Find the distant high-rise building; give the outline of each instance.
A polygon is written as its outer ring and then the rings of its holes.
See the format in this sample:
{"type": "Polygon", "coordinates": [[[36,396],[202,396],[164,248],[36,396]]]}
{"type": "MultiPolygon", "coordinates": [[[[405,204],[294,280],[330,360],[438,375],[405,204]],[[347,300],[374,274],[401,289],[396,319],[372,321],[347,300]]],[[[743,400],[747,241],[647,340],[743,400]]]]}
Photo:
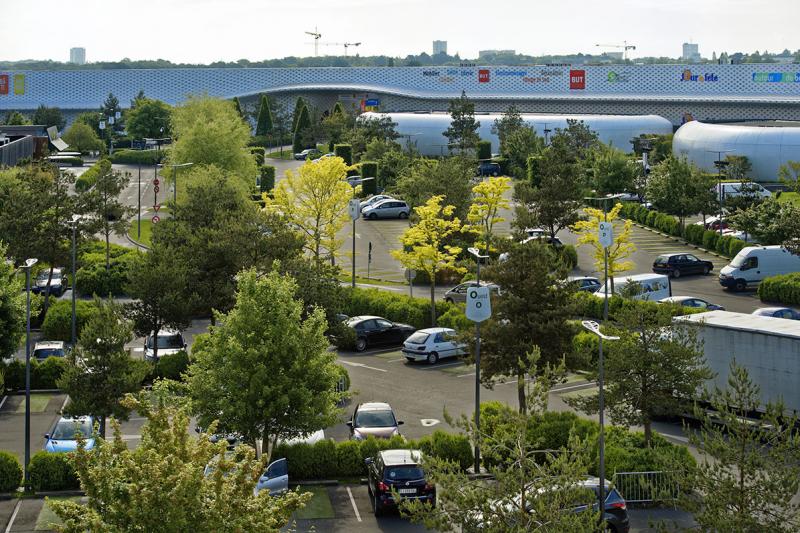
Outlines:
{"type": "Polygon", "coordinates": [[[682,54],[681,58],[685,61],[694,62],[699,61],[701,58],[699,51],[699,45],[695,43],[683,43],[682,48],[682,54]]]}
{"type": "Polygon", "coordinates": [[[434,40],[432,44],[432,55],[443,54],[447,55],[447,41],[438,40],[434,40]]]}
{"type": "Polygon", "coordinates": [[[507,49],[509,50],[483,50],[479,51],[479,58],[483,58],[500,55],[514,55],[516,54],[515,50],[507,49]]]}
{"type": "Polygon", "coordinates": [[[79,47],[74,47],[70,49],[70,63],[81,65],[85,64],[86,60],[85,57],[85,48],[79,47]]]}

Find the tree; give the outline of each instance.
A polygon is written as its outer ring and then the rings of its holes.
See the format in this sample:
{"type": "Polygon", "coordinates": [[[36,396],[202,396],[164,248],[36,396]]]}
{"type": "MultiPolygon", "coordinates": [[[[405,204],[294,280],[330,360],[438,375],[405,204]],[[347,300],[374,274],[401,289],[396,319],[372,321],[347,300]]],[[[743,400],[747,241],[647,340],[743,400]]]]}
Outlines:
{"type": "Polygon", "coordinates": [[[66,122],[59,107],[48,107],[41,103],[32,116],[33,123],[39,125],[43,125],[47,127],[55,126],[62,131],[66,124],[66,122]]]}
{"type": "Polygon", "coordinates": [[[86,125],[92,128],[92,129],[99,138],[103,135],[103,131],[99,129],[99,125],[100,117],[97,112],[84,112],[79,114],[78,114],[73,122],[73,124],[81,123],[86,125]]]}
{"type": "Polygon", "coordinates": [[[500,155],[508,160],[509,173],[520,180],[525,176],[528,158],[538,154],[545,148],[543,139],[538,137],[534,129],[525,124],[518,109],[512,104],[500,119],[496,119],[492,127],[492,133],[497,135],[499,140],[500,155]]]}
{"type": "Polygon", "coordinates": [[[301,166],[296,173],[288,170],[285,178],[278,183],[273,192],[273,199],[265,195],[266,208],[280,213],[304,236],[306,249],[310,252],[317,264],[327,258],[333,261],[341,242],[336,236],[349,219],[347,212],[348,200],[353,197],[352,187],[344,180],[348,169],[341,158],[329,157],[314,163],[309,162],[301,166]]]}
{"type": "Polygon", "coordinates": [[[111,301],[102,301],[96,298],[97,311],[82,328],[77,345],[68,356],[66,369],[58,381],[58,387],[72,399],[65,410],[72,415],[91,415],[99,421],[101,438],[105,438],[105,419],[110,416],[126,419],[130,411],[121,401],[125,394],[138,391],[145,376],[149,370],[148,365],[131,358],[124,345],[132,339],[131,325],[125,320],[121,306],[111,301]]]}
{"type": "Polygon", "coordinates": [[[147,99],[146,97],[143,89],[140,89],[136,95],[131,101],[130,105],[130,109],[135,109],[138,105],[142,103],[147,99]]]}
{"type": "Polygon", "coordinates": [[[269,101],[266,95],[262,95],[257,119],[256,130],[256,136],[263,136],[272,133],[274,124],[269,101]]]}
{"type": "Polygon", "coordinates": [[[235,109],[237,113],[242,119],[246,119],[246,116],[242,108],[240,100],[238,97],[234,97],[232,100],[235,109]]]}
{"type": "Polygon", "coordinates": [[[512,104],[506,110],[500,119],[496,119],[492,126],[492,133],[498,136],[501,154],[503,154],[506,142],[509,134],[522,128],[526,127],[523,121],[520,113],[516,106],[512,104]]]}
{"type": "Polygon", "coordinates": [[[295,132],[297,129],[298,120],[303,108],[305,108],[307,105],[305,101],[302,97],[298,96],[297,100],[296,100],[292,116],[291,132],[295,132]]]}
{"type": "Polygon", "coordinates": [[[554,238],[559,231],[572,225],[578,220],[578,211],[582,205],[582,190],[573,178],[560,175],[547,175],[542,177],[539,187],[533,187],[529,182],[516,182],[513,198],[517,202],[513,225],[520,230],[540,226],[548,230],[550,236],[554,238]]]}
{"type": "Polygon", "coordinates": [[[797,223],[800,218],[800,207],[788,202],[781,202],[774,198],[767,198],[762,202],[743,209],[738,210],[726,217],[732,227],[754,237],[760,243],[764,245],[771,245],[786,244],[796,239],[798,235],[797,228],[797,223]]]}
{"type": "Polygon", "coordinates": [[[342,142],[350,143],[353,148],[353,152],[357,159],[371,159],[364,154],[369,144],[375,141],[392,142],[400,137],[396,130],[397,123],[393,122],[390,117],[386,116],[365,118],[359,117],[357,120],[348,116],[347,126],[342,133],[342,142]]]}
{"type": "Polygon", "coordinates": [[[170,119],[172,108],[164,102],[156,99],[143,98],[138,101],[136,107],[131,108],[126,114],[127,132],[130,137],[136,139],[169,137],[172,133],[170,119]]]}
{"type": "Polygon", "coordinates": [[[298,153],[309,145],[309,137],[308,133],[311,123],[310,113],[308,107],[304,105],[301,109],[297,117],[296,125],[293,131],[293,152],[298,153]]]}
{"type": "Polygon", "coordinates": [[[122,109],[120,106],[118,98],[110,92],[100,108],[100,113],[106,117],[114,117],[115,121],[114,125],[107,125],[107,134],[110,135],[114,132],[124,130],[122,114],[122,109]],[[116,120],[116,113],[120,112],[120,118],[116,120]]]}
{"type": "Polygon", "coordinates": [[[346,133],[350,131],[355,123],[355,118],[343,110],[340,112],[334,112],[323,118],[321,126],[323,132],[324,138],[328,140],[329,147],[342,143],[346,133]]]}
{"type": "Polygon", "coordinates": [[[590,171],[592,178],[592,183],[597,193],[601,195],[635,191],[637,179],[641,173],[641,166],[637,165],[621,151],[615,148],[604,145],[596,151],[592,159],[590,171]]]}
{"type": "Polygon", "coordinates": [[[15,270],[13,264],[6,261],[8,247],[0,240],[0,292],[0,361],[13,356],[21,341],[25,330],[26,314],[26,296],[22,279],[15,270]]]}
{"type": "Polygon", "coordinates": [[[485,278],[503,288],[501,293],[493,299],[492,318],[487,321],[482,329],[482,379],[485,385],[492,387],[496,378],[517,380],[519,411],[524,414],[527,409],[525,389],[525,379],[532,365],[526,355],[537,349],[541,355],[543,367],[559,365],[571,348],[572,331],[567,322],[573,317],[572,287],[562,282],[570,271],[550,245],[535,240],[524,244],[513,243],[509,245],[507,258],[494,264],[485,270],[485,278]]]}
{"type": "MultiPolygon", "coordinates": [[[[697,341],[695,332],[684,329],[671,327],[673,310],[666,306],[643,306],[631,301],[615,312],[616,325],[611,333],[621,338],[606,345],[605,372],[606,391],[605,401],[614,424],[643,426],[645,443],[649,446],[652,440],[652,423],[657,416],[679,414],[689,407],[690,400],[713,374],[705,365],[702,344],[697,341]]],[[[598,409],[598,399],[596,395],[577,399],[568,403],[588,413],[596,413],[598,409]]]]}
{"type": "Polygon", "coordinates": [[[715,177],[701,173],[697,168],[684,157],[680,158],[670,156],[654,167],[651,173],[647,187],[647,197],[653,204],[656,209],[678,217],[683,229],[686,217],[701,211],[703,207],[709,205],[710,197],[714,196],[715,177]]]}
{"type": "Polygon", "coordinates": [[[443,196],[443,204],[455,206],[455,215],[462,219],[466,218],[472,198],[472,184],[471,179],[475,173],[474,162],[466,158],[457,156],[438,160],[432,159],[417,159],[410,161],[404,172],[398,177],[396,185],[393,190],[412,207],[422,206],[430,198],[436,195],[443,196]]]}
{"type": "Polygon", "coordinates": [[[92,128],[88,125],[84,123],[75,121],[62,137],[72,150],[77,151],[83,154],[95,151],[101,151],[103,148],[103,143],[92,128]]]}
{"type": "Polygon", "coordinates": [[[273,99],[269,101],[272,108],[271,112],[273,119],[273,134],[275,138],[280,146],[280,153],[283,154],[283,144],[286,137],[294,131],[290,128],[291,124],[290,123],[291,118],[285,105],[281,103],[276,99],[273,99]]]}
{"type": "Polygon", "coordinates": [[[131,319],[134,331],[141,336],[153,335],[153,358],[158,358],[158,332],[168,328],[180,330],[187,328],[191,322],[191,313],[197,296],[192,293],[187,294],[191,286],[190,271],[186,264],[169,250],[161,246],[154,246],[148,253],[140,254],[133,260],[128,270],[128,280],[125,290],[132,300],[126,307],[126,314],[131,319]]]}
{"type": "Polygon", "coordinates": [[[176,139],[172,146],[169,161],[177,164],[191,162],[196,166],[215,166],[238,178],[247,188],[254,182],[256,171],[255,162],[247,146],[250,139],[250,128],[239,116],[229,101],[203,96],[191,96],[184,102],[172,110],[172,126],[176,139]]]}
{"type": "Polygon", "coordinates": [[[491,247],[494,225],[506,220],[499,216],[500,210],[509,208],[509,202],[505,197],[505,193],[511,189],[511,179],[506,177],[492,177],[472,187],[474,201],[470,206],[467,218],[470,224],[469,228],[479,236],[478,245],[484,249],[488,255],[491,247]]]}
{"type": "Polygon", "coordinates": [[[622,231],[616,232],[619,224],[615,227],[614,244],[606,249],[600,243],[598,234],[600,222],[607,221],[613,223],[619,218],[619,214],[623,206],[619,202],[607,213],[595,208],[585,208],[586,218],[575,223],[571,229],[578,234],[577,246],[588,245],[592,248],[595,270],[602,273],[605,269],[605,258],[607,250],[608,276],[611,282],[610,291],[614,292],[614,277],[635,267],[633,261],[624,261],[636,251],[636,247],[632,240],[632,231],[633,223],[629,218],[622,223],[622,231]]]}
{"type": "Polygon", "coordinates": [[[104,236],[106,244],[106,270],[110,270],[110,235],[123,235],[127,232],[129,225],[129,218],[134,212],[133,208],[128,207],[119,200],[120,193],[127,187],[130,180],[130,174],[117,171],[109,170],[98,178],[93,188],[86,195],[84,200],[89,212],[93,217],[92,229],[104,236]]]}
{"type": "Polygon", "coordinates": [[[29,118],[17,111],[12,111],[7,112],[3,121],[5,125],[13,126],[22,125],[27,125],[32,124],[29,118]]]}
{"type": "Polygon", "coordinates": [[[278,439],[289,440],[328,426],[337,420],[337,403],[343,395],[335,391],[339,374],[335,354],[328,350],[328,341],[324,334],[327,326],[323,311],[317,308],[304,321],[302,303],[294,297],[297,290],[294,280],[273,271],[259,279],[254,270],[239,273],[236,304],[228,314],[219,316],[220,325],[212,327],[210,333],[199,336],[193,350],[194,361],[190,367],[188,384],[192,399],[192,405],[201,425],[207,426],[216,419],[220,421],[219,430],[241,434],[245,440],[255,446],[261,441],[260,452],[268,458],[278,439]]]}
{"type": "Polygon", "coordinates": [[[800,438],[796,415],[788,416],[781,402],[763,404],[760,387],[751,380],[745,368],[737,365],[734,359],[731,363],[726,389],[717,388],[703,397],[711,406],[710,410],[695,408],[695,416],[701,420],[700,432],[690,434],[690,442],[703,452],[696,471],[688,473],[685,486],[693,487],[702,497],[684,501],[702,530],[743,533],[753,531],[791,532],[800,529],[800,505],[792,500],[797,493],[800,476],[800,438]],[[757,410],[764,413],[757,422],[746,417],[757,410]]]}
{"type": "Polygon", "coordinates": [[[426,273],[431,281],[430,287],[431,309],[431,323],[434,327],[436,323],[435,294],[436,276],[437,272],[447,269],[463,273],[464,269],[456,265],[456,260],[461,251],[460,247],[448,245],[447,241],[453,235],[461,231],[462,227],[460,219],[454,216],[455,207],[451,205],[441,206],[444,196],[439,195],[429,198],[425,205],[414,207],[418,219],[417,223],[407,229],[399,238],[404,249],[391,251],[391,255],[406,268],[426,273]]]}
{"type": "Polygon", "coordinates": [[[457,147],[460,153],[464,153],[469,149],[474,149],[479,139],[477,131],[481,123],[475,120],[474,108],[474,104],[467,96],[463,90],[460,98],[451,100],[448,107],[448,111],[452,118],[451,125],[442,133],[449,140],[449,147],[451,151],[457,147]]]}
{"type": "Polygon", "coordinates": [[[84,504],[68,499],[47,501],[63,523],[58,529],[67,533],[141,531],[178,533],[184,531],[263,531],[276,533],[287,525],[293,513],[309,500],[310,494],[291,491],[279,498],[270,497],[267,490],[253,496],[257,479],[264,472],[265,462],[255,459],[252,449],[240,445],[231,453],[227,453],[224,439],[212,444],[209,432],[193,438],[189,433],[189,417],[185,410],[152,403],[149,398],[126,399],[126,407],[135,410],[147,420],[142,427],[142,441],[135,449],[129,450],[117,422],[113,419],[114,440],[98,440],[92,450],[87,450],[83,441],[79,442],[73,461],[87,500],[84,504]],[[213,465],[212,473],[206,473],[208,465],[213,465]]]}

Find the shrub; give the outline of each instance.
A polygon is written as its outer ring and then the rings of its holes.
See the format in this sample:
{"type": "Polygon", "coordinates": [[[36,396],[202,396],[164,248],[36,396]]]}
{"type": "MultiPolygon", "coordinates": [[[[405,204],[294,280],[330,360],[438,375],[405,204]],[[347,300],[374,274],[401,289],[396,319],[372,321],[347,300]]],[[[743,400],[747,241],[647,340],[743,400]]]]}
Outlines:
{"type": "Polygon", "coordinates": [[[349,144],[335,144],[334,147],[334,154],[344,160],[345,164],[349,166],[352,165],[352,146],[349,144]]]}
{"type": "Polygon", "coordinates": [[[16,457],[12,454],[6,451],[0,451],[0,493],[5,493],[15,491],[19,488],[22,478],[22,468],[16,457]]]}
{"type": "Polygon", "coordinates": [[[458,305],[453,305],[442,315],[437,318],[437,322],[438,326],[451,328],[460,331],[465,331],[472,327],[475,324],[467,318],[463,307],[458,305]]]}
{"type": "Polygon", "coordinates": [[[184,381],[182,376],[189,367],[189,357],[186,351],[183,350],[174,354],[168,354],[159,357],[153,368],[152,375],[153,378],[169,379],[176,381],[184,381]]]}
{"type": "MultiPolygon", "coordinates": [[[[71,302],[67,300],[60,300],[52,304],[49,309],[42,326],[42,331],[45,338],[52,340],[59,340],[67,342],[71,341],[71,318],[72,314],[71,302]]],[[[93,301],[78,300],[76,303],[77,334],[79,335],[83,326],[91,317],[97,313],[97,309],[93,301]]]]}
{"type": "Polygon", "coordinates": [[[377,193],[377,185],[378,163],[373,161],[365,161],[360,163],[362,177],[367,178],[373,178],[373,179],[362,182],[362,192],[364,196],[373,195],[377,193]]]}
{"type": "Polygon", "coordinates": [[[719,238],[719,234],[713,231],[705,230],[703,234],[702,246],[707,250],[715,250],[717,241],[719,238]]]}
{"type": "Polygon", "coordinates": [[[43,451],[39,451],[31,457],[30,470],[31,485],[34,491],[76,490],[80,488],[80,483],[68,453],[50,453],[43,451]]]}
{"type": "Polygon", "coordinates": [[[647,215],[644,223],[647,225],[651,227],[655,227],[655,221],[659,213],[655,211],[649,211],[647,215]]]}
{"type": "Polygon", "coordinates": [[[736,256],[742,249],[750,245],[750,244],[740,239],[732,239],[729,244],[728,254],[727,255],[732,258],[736,256]]]}
{"type": "Polygon", "coordinates": [[[473,464],[474,458],[471,446],[469,440],[462,435],[446,433],[442,431],[436,431],[432,434],[424,437],[418,440],[417,444],[418,448],[426,455],[447,460],[457,465],[464,471],[473,464]]]}
{"type": "Polygon", "coordinates": [[[706,231],[702,225],[690,224],[686,226],[684,233],[684,237],[687,241],[698,245],[702,245],[703,233],[706,231]]]}
{"type": "Polygon", "coordinates": [[[528,182],[534,187],[538,187],[541,181],[541,166],[542,156],[532,156],[527,158],[526,164],[527,178],[528,182]]]}
{"type": "Polygon", "coordinates": [[[478,161],[479,160],[487,160],[491,159],[491,142],[486,140],[479,140],[476,147],[478,161]]]}
{"type": "Polygon", "coordinates": [[[124,294],[124,288],[127,283],[130,264],[136,257],[139,251],[118,245],[111,245],[109,252],[110,262],[110,268],[106,271],[105,262],[105,243],[98,241],[93,241],[82,246],[79,261],[81,266],[76,273],[76,283],[77,291],[82,295],[93,295],[106,296],[110,294],[117,296],[124,294]]]}
{"type": "Polygon", "coordinates": [[[101,176],[111,171],[111,162],[106,158],[101,158],[96,163],[77,178],[74,185],[77,192],[84,192],[93,187],[99,178],[101,176]]]}
{"type": "Polygon", "coordinates": [[[31,371],[31,389],[58,389],[57,383],[67,366],[67,362],[65,358],[61,357],[49,357],[42,361],[31,361],[32,366],[31,371]]]}
{"type": "Polygon", "coordinates": [[[569,269],[574,269],[578,264],[578,255],[575,246],[571,245],[565,245],[563,247],[555,248],[562,260],[569,269]]]}
{"type": "Polygon", "coordinates": [[[715,247],[716,252],[723,255],[728,255],[730,247],[730,242],[735,238],[727,235],[718,238],[715,247]]]}
{"type": "Polygon", "coordinates": [[[787,305],[800,305],[800,273],[791,273],[766,278],[760,284],[758,288],[758,295],[762,301],[780,303],[787,305]]]}
{"type": "Polygon", "coordinates": [[[264,147],[257,146],[255,147],[249,147],[250,151],[254,158],[256,162],[256,166],[260,167],[264,165],[265,158],[266,154],[266,151],[264,147]]]}
{"type": "MultiPolygon", "coordinates": [[[[403,294],[394,293],[377,289],[349,288],[345,294],[344,303],[342,312],[350,316],[367,315],[377,315],[382,316],[392,321],[406,323],[418,329],[431,327],[430,318],[430,300],[425,298],[412,298],[403,294]]],[[[436,301],[437,316],[443,316],[454,305],[441,301],[436,301]]]]}
{"type": "Polygon", "coordinates": [[[275,182],[276,168],[273,166],[268,165],[260,166],[260,192],[268,192],[274,189],[275,182]]]}
{"type": "Polygon", "coordinates": [[[509,159],[502,157],[497,157],[493,159],[492,158],[492,162],[497,163],[500,167],[500,171],[501,175],[510,175],[509,168],[509,159]]]}
{"type": "Polygon", "coordinates": [[[143,165],[147,165],[152,166],[162,162],[167,154],[166,150],[138,150],[122,149],[114,152],[110,157],[111,162],[118,164],[143,165]]]}
{"type": "Polygon", "coordinates": [[[58,164],[62,166],[72,166],[74,167],[79,166],[83,166],[84,162],[82,158],[77,156],[72,156],[66,157],[62,156],[58,161],[58,164]]]}

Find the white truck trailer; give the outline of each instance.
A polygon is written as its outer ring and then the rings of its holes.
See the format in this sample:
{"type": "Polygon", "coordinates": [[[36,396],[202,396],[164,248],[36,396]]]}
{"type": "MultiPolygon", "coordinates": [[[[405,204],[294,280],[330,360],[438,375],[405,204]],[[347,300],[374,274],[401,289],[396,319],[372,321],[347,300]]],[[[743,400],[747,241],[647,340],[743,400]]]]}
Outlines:
{"type": "Polygon", "coordinates": [[[760,386],[762,404],[782,398],[787,413],[800,413],[800,321],[724,311],[713,311],[677,317],[673,320],[676,325],[685,324],[696,326],[698,338],[703,344],[706,362],[715,375],[707,384],[710,390],[715,386],[725,388],[728,380],[730,364],[733,359],[748,370],[751,380],[760,386]]]}

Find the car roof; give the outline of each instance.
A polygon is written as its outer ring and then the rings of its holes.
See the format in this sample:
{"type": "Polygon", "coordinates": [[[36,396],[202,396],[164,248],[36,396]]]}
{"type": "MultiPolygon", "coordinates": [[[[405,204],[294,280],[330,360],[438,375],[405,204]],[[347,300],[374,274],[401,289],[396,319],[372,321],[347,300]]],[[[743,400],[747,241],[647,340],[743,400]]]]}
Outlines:
{"type": "Polygon", "coordinates": [[[658,258],[659,257],[671,257],[691,254],[691,252],[675,252],[671,253],[665,253],[659,254],[658,258]]]}
{"type": "Polygon", "coordinates": [[[64,348],[64,341],[40,341],[35,344],[34,350],[42,348],[64,348]]]}
{"type": "MultiPolygon", "coordinates": [[[[165,328],[164,329],[160,329],[158,332],[158,336],[173,335],[179,335],[182,333],[178,330],[165,328]]],[[[153,333],[151,330],[150,337],[151,335],[152,337],[153,333]]]]}
{"type": "Polygon", "coordinates": [[[405,204],[406,203],[405,201],[394,198],[386,198],[375,202],[372,207],[376,207],[386,202],[392,201],[401,202],[405,204]]]}
{"type": "Polygon", "coordinates": [[[567,280],[572,282],[572,281],[593,280],[599,282],[599,278],[592,276],[568,276],[567,280]]]}
{"type": "Polygon", "coordinates": [[[389,450],[383,450],[379,452],[382,460],[385,466],[412,465],[418,465],[422,457],[422,451],[411,449],[391,449],[389,450]]]}
{"type": "Polygon", "coordinates": [[[698,299],[702,300],[702,298],[691,296],[670,296],[672,297],[667,297],[660,300],[658,301],[663,302],[671,302],[675,303],[685,301],[691,299],[698,299]]]}
{"type": "Polygon", "coordinates": [[[770,312],[774,312],[783,310],[787,310],[794,311],[794,310],[788,307],[783,307],[777,306],[775,307],[765,307],[754,310],[752,314],[757,314],[770,312]]]}
{"type": "Polygon", "coordinates": [[[65,422],[73,422],[77,421],[82,422],[91,422],[93,417],[86,415],[81,416],[77,416],[73,417],[69,416],[61,416],[58,421],[58,423],[65,422]]]}
{"type": "Polygon", "coordinates": [[[390,404],[383,402],[367,402],[359,404],[356,410],[359,411],[379,411],[392,410],[390,404]]]}
{"type": "Polygon", "coordinates": [[[389,320],[382,317],[367,315],[361,315],[359,316],[350,317],[347,321],[350,322],[359,322],[372,319],[380,319],[389,320]]]}
{"type": "Polygon", "coordinates": [[[415,333],[425,333],[430,334],[442,332],[451,332],[455,331],[455,330],[451,328],[440,327],[436,327],[434,328],[427,328],[415,331],[417,332],[415,333]]]}

